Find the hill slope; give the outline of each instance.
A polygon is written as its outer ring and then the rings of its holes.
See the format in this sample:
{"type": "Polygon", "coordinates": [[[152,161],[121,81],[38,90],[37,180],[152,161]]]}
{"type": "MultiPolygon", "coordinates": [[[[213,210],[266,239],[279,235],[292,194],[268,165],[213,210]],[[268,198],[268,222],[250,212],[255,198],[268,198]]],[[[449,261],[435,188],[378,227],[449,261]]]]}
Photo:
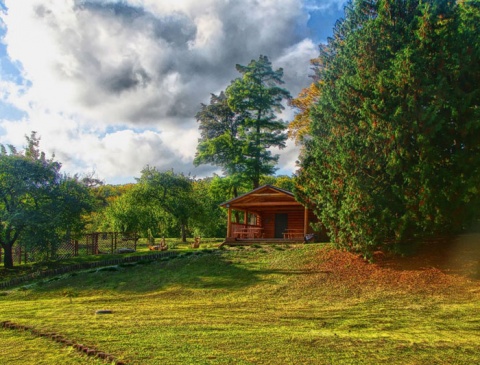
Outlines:
{"type": "MultiPolygon", "coordinates": [[[[58,333],[67,338],[108,352],[132,364],[331,364],[470,364],[479,362],[478,347],[480,340],[480,288],[475,276],[476,267],[466,264],[475,259],[469,254],[463,265],[444,263],[433,255],[420,255],[414,260],[379,257],[377,264],[367,264],[357,256],[319,245],[299,245],[295,246],[267,246],[229,249],[212,253],[198,254],[142,265],[116,267],[53,278],[46,282],[10,292],[0,298],[0,320],[7,320],[58,333]],[[110,309],[114,313],[107,315],[94,315],[97,309],[110,309]]],[[[2,349],[1,358],[11,364],[55,363],[62,350],[46,339],[39,345],[32,340],[25,346],[2,349]],[[49,351],[36,352],[36,346],[49,351]],[[22,351],[23,357],[18,360],[18,351],[22,351]]],[[[72,364],[78,363],[78,354],[71,352],[72,364]]],[[[15,335],[9,332],[9,344],[15,335]]],[[[62,356],[61,363],[69,364],[62,356]]]]}

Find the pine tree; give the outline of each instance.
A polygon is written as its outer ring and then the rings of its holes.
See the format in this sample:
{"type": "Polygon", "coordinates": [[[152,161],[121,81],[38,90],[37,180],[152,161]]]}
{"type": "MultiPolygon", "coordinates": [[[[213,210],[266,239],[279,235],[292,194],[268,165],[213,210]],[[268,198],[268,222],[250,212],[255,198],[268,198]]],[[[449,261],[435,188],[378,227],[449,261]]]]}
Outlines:
{"type": "Polygon", "coordinates": [[[283,84],[283,69],[273,70],[270,62],[266,56],[260,56],[258,60],[252,60],[247,66],[237,65],[236,69],[243,75],[233,81],[224,94],[212,95],[210,105],[202,105],[202,109],[197,115],[197,119],[200,123],[201,136],[197,149],[195,164],[210,163],[215,165],[222,166],[226,175],[244,178],[251,182],[253,188],[258,187],[262,175],[268,175],[273,173],[279,157],[270,151],[270,147],[284,148],[287,137],[285,123],[277,118],[276,114],[284,109],[282,102],[290,97],[289,92],[278,85],[283,84]]]}

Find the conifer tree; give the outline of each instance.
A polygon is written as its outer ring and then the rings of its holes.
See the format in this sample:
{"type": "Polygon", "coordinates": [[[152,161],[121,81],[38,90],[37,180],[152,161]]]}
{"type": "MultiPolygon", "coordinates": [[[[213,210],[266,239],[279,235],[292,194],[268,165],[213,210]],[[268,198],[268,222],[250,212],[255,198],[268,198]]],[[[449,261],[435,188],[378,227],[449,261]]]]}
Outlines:
{"type": "Polygon", "coordinates": [[[278,119],[276,114],[284,109],[282,102],[290,98],[289,92],[278,85],[283,84],[283,69],[274,70],[267,56],[260,56],[258,60],[252,60],[247,66],[237,65],[237,69],[242,76],[233,81],[224,94],[212,95],[210,106],[202,105],[202,109],[197,115],[197,119],[200,123],[201,137],[198,144],[195,164],[210,163],[222,166],[226,175],[237,175],[250,181],[253,188],[258,187],[262,175],[268,175],[273,173],[279,157],[270,151],[270,147],[284,148],[287,137],[286,132],[286,125],[283,121],[278,119]]]}
{"type": "Polygon", "coordinates": [[[367,254],[376,248],[401,249],[414,238],[459,230],[471,221],[479,205],[480,133],[480,101],[478,88],[480,56],[478,31],[472,24],[479,21],[479,7],[475,2],[374,0],[352,2],[346,7],[345,19],[337,23],[327,47],[321,49],[320,57],[323,67],[320,71],[319,98],[312,108],[311,140],[305,144],[297,193],[300,198],[316,207],[317,214],[329,230],[334,241],[344,247],[360,249],[367,254]]]}

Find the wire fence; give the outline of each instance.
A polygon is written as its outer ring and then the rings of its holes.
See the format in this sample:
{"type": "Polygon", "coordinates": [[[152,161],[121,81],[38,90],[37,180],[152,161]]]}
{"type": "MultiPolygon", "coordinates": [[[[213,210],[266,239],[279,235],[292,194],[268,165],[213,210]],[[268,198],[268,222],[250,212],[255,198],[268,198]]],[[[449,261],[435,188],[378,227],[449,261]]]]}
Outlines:
{"type": "Polygon", "coordinates": [[[144,261],[149,261],[158,260],[167,257],[175,257],[179,255],[179,252],[169,251],[162,251],[164,252],[150,253],[148,255],[134,256],[130,256],[110,259],[94,262],[85,262],[49,270],[39,271],[14,278],[0,283],[0,290],[23,284],[29,281],[43,278],[55,275],[59,275],[75,271],[96,268],[107,266],[144,261]]]}
{"type": "MultiPolygon", "coordinates": [[[[101,232],[85,234],[80,240],[67,240],[58,245],[52,245],[46,244],[43,248],[33,247],[27,247],[20,245],[14,246],[12,253],[14,263],[19,264],[33,262],[39,262],[49,260],[58,260],[85,255],[111,254],[129,251],[136,251],[139,237],[136,233],[101,232]]],[[[0,246],[0,263],[3,259],[4,252],[0,246]]]]}

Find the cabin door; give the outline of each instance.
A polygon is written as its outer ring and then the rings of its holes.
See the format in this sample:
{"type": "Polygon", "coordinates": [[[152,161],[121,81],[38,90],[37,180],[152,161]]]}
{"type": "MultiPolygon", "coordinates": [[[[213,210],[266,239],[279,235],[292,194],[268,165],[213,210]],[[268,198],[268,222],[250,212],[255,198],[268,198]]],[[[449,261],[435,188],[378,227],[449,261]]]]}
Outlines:
{"type": "Polygon", "coordinates": [[[283,235],[284,231],[288,228],[288,214],[287,214],[281,213],[283,214],[275,214],[275,238],[281,238],[285,237],[283,235]]]}

